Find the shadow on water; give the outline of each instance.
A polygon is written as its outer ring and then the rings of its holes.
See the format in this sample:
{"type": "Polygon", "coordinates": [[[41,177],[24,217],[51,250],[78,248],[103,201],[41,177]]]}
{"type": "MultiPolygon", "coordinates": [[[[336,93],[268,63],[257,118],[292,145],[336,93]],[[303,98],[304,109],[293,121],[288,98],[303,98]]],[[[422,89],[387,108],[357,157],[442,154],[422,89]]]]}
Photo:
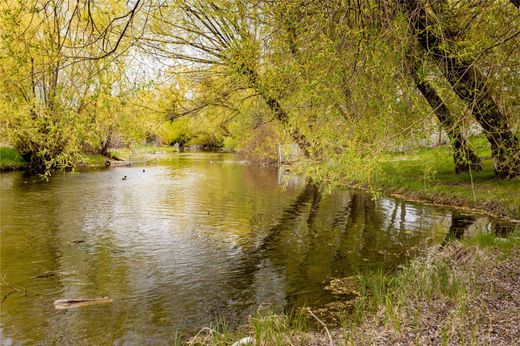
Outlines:
{"type": "Polygon", "coordinates": [[[458,212],[453,212],[451,218],[451,224],[444,241],[442,245],[444,246],[448,243],[453,240],[459,240],[463,238],[464,234],[468,229],[472,225],[475,223],[475,217],[471,215],[462,214],[456,213],[458,212]]]}
{"type": "MultiPolygon", "coordinates": [[[[237,275],[230,278],[236,290],[232,300],[240,301],[258,286],[256,275],[267,268],[274,268],[283,273],[284,279],[283,299],[286,307],[324,304],[337,299],[322,288],[331,278],[354,275],[366,270],[392,270],[412,256],[419,252],[419,248],[432,243],[431,230],[414,226],[417,209],[403,202],[386,199],[383,207],[369,195],[358,191],[323,196],[314,184],[306,184],[304,188],[291,204],[287,206],[271,228],[263,233],[255,248],[243,254],[232,271],[237,275]],[[391,213],[385,214],[386,208],[391,208],[391,213]],[[415,215],[411,218],[407,217],[407,212],[415,215]]],[[[269,303],[276,305],[276,298],[269,303]]]]}
{"type": "Polygon", "coordinates": [[[469,214],[460,213],[454,210],[451,215],[451,224],[446,235],[445,239],[441,245],[443,246],[447,245],[450,241],[463,239],[465,235],[470,236],[483,231],[486,231],[494,234],[500,237],[505,237],[515,230],[515,224],[501,220],[495,219],[487,221],[485,225],[479,225],[475,223],[480,219],[477,216],[469,214]]]}

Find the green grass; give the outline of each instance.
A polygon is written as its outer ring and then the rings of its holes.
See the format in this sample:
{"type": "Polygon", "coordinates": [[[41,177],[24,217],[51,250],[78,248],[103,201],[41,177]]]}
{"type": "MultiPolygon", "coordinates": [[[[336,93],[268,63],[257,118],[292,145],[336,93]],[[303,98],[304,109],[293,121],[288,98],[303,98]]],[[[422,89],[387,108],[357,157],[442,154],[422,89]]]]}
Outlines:
{"type": "Polygon", "coordinates": [[[0,170],[12,170],[21,169],[25,167],[26,163],[23,159],[14,148],[6,146],[0,146],[0,170]]]}
{"type": "Polygon", "coordinates": [[[146,156],[164,154],[170,154],[178,152],[173,146],[157,146],[143,145],[139,145],[131,148],[127,148],[111,149],[110,154],[119,159],[124,160],[143,160],[146,156]]]}
{"type": "Polygon", "coordinates": [[[287,313],[276,313],[269,309],[260,307],[249,317],[249,321],[246,325],[242,325],[237,328],[231,328],[225,320],[218,320],[208,327],[203,329],[196,335],[189,340],[189,345],[230,345],[239,340],[245,337],[250,337],[254,339],[256,345],[264,345],[283,346],[287,345],[290,339],[299,338],[299,344],[304,344],[306,338],[305,332],[308,317],[303,310],[291,311],[287,313]]]}
{"type": "Polygon", "coordinates": [[[482,171],[459,174],[455,174],[453,161],[449,147],[445,146],[415,150],[401,154],[389,155],[385,157],[382,167],[382,174],[379,181],[383,190],[434,203],[481,209],[496,214],[513,218],[520,218],[520,193],[511,193],[515,191],[520,191],[520,179],[514,179],[500,180],[495,178],[489,145],[483,137],[476,137],[471,139],[472,148],[483,160],[484,169],[482,171]]]}
{"type": "Polygon", "coordinates": [[[105,162],[106,162],[107,158],[102,155],[98,154],[86,154],[82,159],[81,163],[88,166],[104,166],[105,162]]]}
{"type": "Polygon", "coordinates": [[[465,238],[461,241],[464,245],[482,248],[490,248],[497,249],[504,254],[508,255],[513,249],[520,248],[520,224],[515,226],[515,229],[509,234],[505,237],[499,237],[492,233],[479,233],[472,237],[465,238]]]}

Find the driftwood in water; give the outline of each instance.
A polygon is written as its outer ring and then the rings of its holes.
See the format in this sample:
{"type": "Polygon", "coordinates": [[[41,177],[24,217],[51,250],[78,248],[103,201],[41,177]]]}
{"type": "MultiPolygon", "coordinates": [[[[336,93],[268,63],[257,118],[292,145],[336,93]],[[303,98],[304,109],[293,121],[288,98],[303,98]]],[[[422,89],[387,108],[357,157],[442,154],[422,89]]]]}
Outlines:
{"type": "Polygon", "coordinates": [[[32,276],[31,278],[35,279],[36,278],[47,278],[56,276],[57,274],[56,272],[48,271],[44,273],[39,275],[32,276]]]}
{"type": "Polygon", "coordinates": [[[83,307],[92,305],[113,303],[111,298],[105,297],[96,298],[74,299],[66,299],[56,300],[54,303],[55,309],[59,310],[64,309],[83,307]]]}

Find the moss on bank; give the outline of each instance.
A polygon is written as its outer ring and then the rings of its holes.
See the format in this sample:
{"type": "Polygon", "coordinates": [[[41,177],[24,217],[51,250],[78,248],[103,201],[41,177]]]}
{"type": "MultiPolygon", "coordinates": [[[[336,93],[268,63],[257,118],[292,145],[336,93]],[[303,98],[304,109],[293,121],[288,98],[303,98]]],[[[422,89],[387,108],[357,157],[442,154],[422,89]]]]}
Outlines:
{"type": "Polygon", "coordinates": [[[22,169],[26,166],[26,162],[23,159],[14,148],[7,146],[0,146],[0,171],[17,170],[22,169]]]}
{"type": "Polygon", "coordinates": [[[315,332],[305,331],[307,321],[316,321],[316,316],[305,310],[289,315],[266,313],[251,317],[248,324],[234,331],[220,325],[211,326],[185,342],[194,345],[228,345],[247,336],[255,339],[257,345],[377,345],[400,344],[405,345],[418,344],[425,345],[478,344],[511,345],[520,340],[520,264],[520,227],[505,239],[489,234],[483,234],[461,241],[453,242],[412,261],[394,274],[373,273],[356,277],[359,295],[350,303],[341,316],[341,325],[336,327],[319,324],[321,331],[315,332]]]}

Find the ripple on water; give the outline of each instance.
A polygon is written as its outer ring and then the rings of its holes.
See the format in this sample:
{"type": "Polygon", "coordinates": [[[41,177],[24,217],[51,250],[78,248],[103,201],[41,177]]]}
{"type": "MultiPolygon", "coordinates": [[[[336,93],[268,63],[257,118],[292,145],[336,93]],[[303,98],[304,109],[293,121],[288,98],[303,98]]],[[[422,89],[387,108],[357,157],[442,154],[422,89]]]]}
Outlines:
{"type": "MultiPolygon", "coordinates": [[[[452,211],[386,198],[373,200],[372,196],[356,191],[338,191],[320,197],[315,189],[296,183],[286,186],[280,185],[277,172],[271,169],[238,164],[228,155],[207,156],[190,154],[173,158],[170,165],[140,167],[123,167],[54,177],[49,183],[27,181],[19,172],[2,175],[0,204],[1,234],[2,292],[15,291],[2,303],[2,338],[16,342],[28,340],[32,343],[133,343],[137,340],[172,340],[175,328],[199,329],[220,315],[231,321],[241,320],[258,304],[271,304],[276,307],[326,303],[335,299],[324,287],[332,276],[346,276],[380,268],[391,270],[430,245],[442,243],[456,220],[452,211]],[[106,296],[113,298],[113,305],[55,312],[52,303],[56,298],[106,296]],[[32,277],[48,272],[56,274],[39,280],[32,277]]],[[[490,220],[477,219],[458,223],[465,227],[488,224],[490,220]]]]}

